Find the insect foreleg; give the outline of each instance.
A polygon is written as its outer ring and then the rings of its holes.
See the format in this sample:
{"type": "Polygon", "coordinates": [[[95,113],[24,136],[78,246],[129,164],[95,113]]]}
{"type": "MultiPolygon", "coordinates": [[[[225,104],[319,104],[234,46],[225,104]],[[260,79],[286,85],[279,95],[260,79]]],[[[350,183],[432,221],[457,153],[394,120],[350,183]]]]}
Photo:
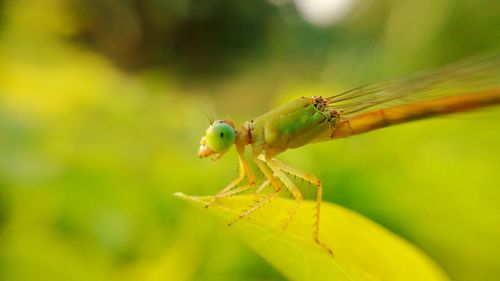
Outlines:
{"type": "Polygon", "coordinates": [[[255,162],[257,166],[262,172],[266,178],[271,184],[274,189],[272,193],[267,196],[262,196],[262,199],[251,206],[246,210],[241,213],[235,220],[229,223],[230,226],[235,223],[241,219],[248,216],[270,201],[278,195],[281,190],[281,187],[277,178],[273,174],[269,167],[267,167],[265,162],[261,160],[256,157],[254,157],[255,162]]]}
{"type": "Polygon", "coordinates": [[[252,187],[255,183],[255,176],[251,168],[246,160],[244,156],[244,148],[237,148],[239,164],[239,176],[228,184],[228,185],[213,197],[210,201],[206,203],[205,207],[207,207],[214,203],[217,200],[228,196],[245,190],[252,187]],[[246,175],[248,179],[248,184],[244,186],[239,187],[233,190],[233,188],[237,185],[243,180],[246,175]]]}

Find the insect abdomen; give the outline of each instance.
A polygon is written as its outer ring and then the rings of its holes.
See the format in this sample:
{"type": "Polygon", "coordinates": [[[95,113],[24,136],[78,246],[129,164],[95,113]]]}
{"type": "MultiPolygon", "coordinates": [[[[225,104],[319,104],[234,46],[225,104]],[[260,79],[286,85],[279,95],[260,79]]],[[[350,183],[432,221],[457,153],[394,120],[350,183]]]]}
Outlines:
{"type": "Polygon", "coordinates": [[[334,137],[339,138],[346,137],[367,132],[392,125],[408,122],[415,120],[427,118],[440,115],[466,111],[481,107],[500,103],[500,89],[495,89],[487,91],[457,96],[438,99],[411,104],[397,106],[373,111],[361,114],[338,123],[334,137]]]}

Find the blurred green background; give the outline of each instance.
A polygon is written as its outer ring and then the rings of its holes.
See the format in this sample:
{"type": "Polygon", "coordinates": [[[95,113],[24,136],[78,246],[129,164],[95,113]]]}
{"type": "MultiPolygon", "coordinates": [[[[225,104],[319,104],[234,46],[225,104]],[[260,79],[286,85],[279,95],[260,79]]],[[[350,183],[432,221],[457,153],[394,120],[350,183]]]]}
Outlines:
{"type": "MultiPolygon", "coordinates": [[[[206,113],[240,123],[301,95],[331,95],[361,84],[440,65],[469,56],[500,50],[500,4],[495,0],[437,0],[409,1],[335,0],[276,0],[262,1],[202,0],[51,0],[0,1],[0,280],[284,280],[283,276],[228,232],[225,226],[206,219],[204,214],[171,195],[177,191],[200,195],[214,194],[236,176],[236,157],[233,151],[216,163],[196,158],[199,140],[208,125],[206,113]]],[[[365,215],[425,250],[454,280],[496,280],[500,274],[500,110],[495,108],[480,112],[438,118],[398,126],[347,139],[313,145],[288,152],[279,157],[291,165],[314,173],[325,182],[325,201],[338,203],[365,215]]],[[[308,190],[303,190],[309,199],[314,195],[308,190]]]]}

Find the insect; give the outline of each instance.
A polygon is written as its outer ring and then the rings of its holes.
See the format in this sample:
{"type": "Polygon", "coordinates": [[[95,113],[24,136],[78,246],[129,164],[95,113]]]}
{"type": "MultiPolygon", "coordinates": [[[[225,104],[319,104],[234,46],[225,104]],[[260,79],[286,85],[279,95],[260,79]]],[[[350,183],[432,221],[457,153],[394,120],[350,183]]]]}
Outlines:
{"type": "Polygon", "coordinates": [[[449,65],[437,70],[420,73],[410,77],[390,80],[363,86],[329,97],[314,96],[310,97],[301,97],[266,113],[238,127],[230,120],[210,120],[210,125],[201,139],[198,153],[200,158],[211,156],[215,159],[220,159],[234,144],[239,158],[239,175],[224,188],[207,202],[207,207],[217,200],[246,190],[256,186],[256,177],[244,154],[245,146],[251,146],[253,161],[266,178],[257,190],[261,190],[270,185],[273,190],[240,214],[237,219],[230,224],[248,216],[275,198],[283,188],[288,189],[297,201],[283,224],[284,229],[291,222],[303,199],[301,192],[289,178],[289,174],[313,184],[317,188],[315,219],[313,233],[313,240],[326,251],[332,253],[331,249],[321,241],[319,233],[320,227],[320,211],[323,189],[321,181],[311,174],[289,166],[273,157],[289,149],[301,147],[308,144],[348,137],[393,125],[425,118],[471,110],[500,103],[500,56],[491,56],[449,65]],[[247,178],[246,184],[239,186],[243,179],[247,178]]]}

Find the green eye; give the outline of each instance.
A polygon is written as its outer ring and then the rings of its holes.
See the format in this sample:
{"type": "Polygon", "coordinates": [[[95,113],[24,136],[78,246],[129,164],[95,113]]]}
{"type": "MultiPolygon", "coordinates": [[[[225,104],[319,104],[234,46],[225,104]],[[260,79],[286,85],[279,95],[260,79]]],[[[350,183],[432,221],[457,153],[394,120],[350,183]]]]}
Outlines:
{"type": "Polygon", "coordinates": [[[220,153],[226,152],[231,146],[234,142],[236,137],[236,132],[234,128],[230,125],[224,122],[217,121],[207,129],[206,134],[206,138],[208,146],[214,151],[220,153]]]}

